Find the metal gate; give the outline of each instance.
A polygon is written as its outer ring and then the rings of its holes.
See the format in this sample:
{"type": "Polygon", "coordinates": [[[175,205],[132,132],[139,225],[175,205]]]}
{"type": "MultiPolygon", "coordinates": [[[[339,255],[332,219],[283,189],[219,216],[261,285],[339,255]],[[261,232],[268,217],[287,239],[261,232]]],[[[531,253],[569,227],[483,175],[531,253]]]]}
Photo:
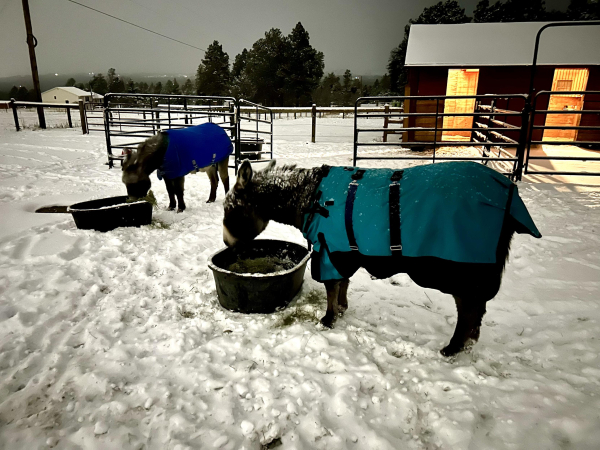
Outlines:
{"type": "Polygon", "coordinates": [[[238,136],[239,141],[236,147],[236,174],[238,164],[245,159],[255,163],[267,162],[273,159],[273,111],[269,108],[259,105],[243,99],[238,100],[237,116],[238,136]]]}
{"type": "Polygon", "coordinates": [[[410,96],[364,97],[358,99],[355,104],[354,123],[354,166],[360,160],[401,160],[424,161],[434,163],[440,161],[476,161],[486,165],[491,165],[496,169],[514,179],[519,180],[522,172],[528,119],[526,95],[517,94],[511,95],[439,96],[410,96]],[[361,113],[360,105],[377,101],[384,101],[392,103],[404,102],[404,113],[367,114],[361,113]],[[366,121],[358,121],[369,118],[384,118],[390,123],[401,121],[401,126],[397,128],[382,128],[370,125],[366,121]],[[372,147],[387,147],[387,154],[373,156],[358,150],[372,147]],[[388,137],[390,131],[403,137],[400,141],[392,142],[372,138],[378,133],[388,137]],[[450,111],[452,102],[465,101],[471,111],[460,112],[450,111]],[[371,133],[371,140],[361,140],[367,133],[371,133]],[[396,148],[390,156],[390,147],[396,148]]]}
{"type": "MultiPolygon", "coordinates": [[[[600,116],[600,109],[590,110],[565,108],[560,110],[542,109],[538,109],[550,104],[550,96],[568,97],[573,96],[584,96],[588,104],[600,105],[600,91],[540,91],[534,96],[530,124],[529,138],[527,144],[524,174],[599,176],[600,171],[576,170],[577,165],[568,162],[593,162],[600,163],[600,142],[597,138],[600,126],[590,124],[594,115],[600,116]],[[557,125],[554,119],[559,116],[564,118],[561,124],[557,125]],[[562,164],[562,169],[556,166],[562,164]]],[[[600,164],[595,167],[600,170],[600,164]]]]}
{"type": "Polygon", "coordinates": [[[86,102],[84,105],[84,109],[87,133],[94,131],[100,131],[104,132],[105,130],[103,107],[101,103],[86,102]]]}
{"type": "Polygon", "coordinates": [[[269,161],[273,154],[273,115],[271,109],[243,100],[237,100],[232,97],[143,94],[125,94],[109,93],[104,98],[103,119],[109,167],[114,167],[114,161],[123,161],[123,150],[127,148],[136,148],[140,143],[164,129],[174,129],[192,126],[207,122],[216,123],[227,131],[234,145],[234,159],[232,167],[236,170],[243,159],[250,159],[252,163],[269,161]],[[268,146],[269,150],[263,150],[263,145],[268,146]],[[248,106],[240,108],[239,103],[248,106]],[[262,139],[262,135],[266,136],[268,140],[262,139]]]}

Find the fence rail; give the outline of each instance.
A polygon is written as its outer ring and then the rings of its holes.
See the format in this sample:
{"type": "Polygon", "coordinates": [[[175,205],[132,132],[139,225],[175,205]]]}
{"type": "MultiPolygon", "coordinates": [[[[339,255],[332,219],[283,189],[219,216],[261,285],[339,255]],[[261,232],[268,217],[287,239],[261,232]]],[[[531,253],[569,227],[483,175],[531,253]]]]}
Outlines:
{"type": "Polygon", "coordinates": [[[523,165],[524,149],[528,118],[525,106],[528,98],[524,95],[509,95],[441,96],[409,96],[363,97],[356,100],[354,116],[354,149],[353,162],[355,166],[359,160],[424,160],[434,162],[439,161],[468,160],[481,162],[485,164],[496,163],[503,172],[515,179],[520,179],[523,165]],[[385,120],[383,128],[363,126],[359,127],[357,119],[367,116],[359,112],[361,103],[375,101],[403,102],[405,109],[402,114],[395,114],[388,110],[383,114],[375,114],[368,117],[381,117],[385,120]],[[431,149],[433,153],[425,155],[414,153],[395,156],[365,156],[360,154],[359,147],[406,147],[419,150],[431,149]],[[478,155],[464,156],[437,155],[438,147],[460,147],[471,147],[478,151],[478,155]],[[448,100],[472,103],[472,112],[453,111],[445,107],[448,100]],[[361,134],[383,132],[382,142],[361,142],[361,134]],[[402,135],[402,140],[395,142],[388,142],[387,137],[391,133],[402,135]],[[403,125],[399,128],[389,128],[390,124],[403,125]],[[514,154],[505,149],[514,148],[514,154]],[[493,153],[492,149],[497,149],[497,155],[493,153]],[[510,107],[518,102],[518,107],[510,107]],[[498,107],[501,102],[502,108],[498,107]]]}
{"type": "Polygon", "coordinates": [[[216,123],[229,132],[231,140],[235,142],[236,136],[235,110],[236,100],[232,97],[198,96],[172,96],[161,94],[111,94],[105,95],[103,112],[108,161],[109,167],[113,167],[114,161],[123,160],[122,154],[113,154],[113,149],[118,150],[135,147],[148,138],[156,134],[161,130],[183,128],[195,125],[207,121],[216,123]]]}
{"type": "Polygon", "coordinates": [[[65,109],[66,113],[67,121],[69,128],[73,128],[73,123],[71,115],[71,109],[79,109],[83,134],[86,134],[84,104],[83,100],[79,100],[77,104],[72,104],[67,101],[64,103],[51,103],[20,101],[16,101],[15,99],[11,99],[9,105],[13,112],[13,115],[16,131],[20,131],[21,127],[19,121],[18,112],[18,108],[28,108],[45,109],[65,109]]]}
{"type": "Polygon", "coordinates": [[[329,114],[353,115],[354,125],[354,165],[360,160],[428,160],[432,161],[471,160],[501,166],[503,172],[518,180],[523,175],[600,175],[600,171],[578,166],[576,171],[564,166],[561,171],[552,165],[552,161],[600,163],[600,154],[582,149],[572,155],[558,154],[554,150],[540,153],[539,146],[574,145],[580,147],[600,148],[600,109],[552,109],[549,105],[550,96],[586,97],[586,103],[600,105],[600,91],[539,91],[529,103],[526,95],[430,96],[360,97],[353,107],[281,107],[270,108],[230,97],[177,96],[145,94],[107,94],[104,105],[85,103],[42,103],[11,100],[8,104],[13,111],[16,131],[21,129],[18,111],[21,107],[65,110],[69,127],[73,127],[72,110],[79,109],[83,134],[102,130],[106,136],[109,165],[123,157],[119,154],[113,154],[112,150],[133,147],[162,129],[186,127],[207,121],[218,123],[227,130],[236,146],[235,169],[246,156],[256,157],[255,163],[267,161],[273,158],[273,120],[285,114],[304,115],[312,118],[312,142],[316,141],[317,118],[329,114]],[[428,153],[410,153],[394,156],[362,155],[359,148],[392,147],[432,151],[428,153]],[[472,111],[449,111],[445,105],[449,100],[468,100],[475,103],[472,111]],[[464,147],[476,152],[467,156],[438,154],[439,147],[464,147]],[[360,141],[368,133],[379,133],[382,137],[380,142],[360,141]],[[572,133],[577,139],[565,139],[561,134],[572,133]],[[371,125],[362,120],[358,126],[358,119],[375,119],[371,125]],[[560,124],[547,118],[564,118],[560,124]],[[390,141],[389,137],[395,135],[402,138],[390,141]]]}

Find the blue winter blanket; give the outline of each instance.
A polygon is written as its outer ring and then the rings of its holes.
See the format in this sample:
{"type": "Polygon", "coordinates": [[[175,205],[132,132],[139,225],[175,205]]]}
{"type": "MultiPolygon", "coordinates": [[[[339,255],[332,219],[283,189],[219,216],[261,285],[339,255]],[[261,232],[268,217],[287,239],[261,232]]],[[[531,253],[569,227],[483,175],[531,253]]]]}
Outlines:
{"type": "Polygon", "coordinates": [[[205,123],[200,125],[186,128],[174,129],[164,131],[168,139],[168,144],[163,163],[157,173],[159,179],[171,179],[184,176],[191,172],[217,163],[227,158],[233,152],[233,145],[226,131],[217,124],[205,123]]]}
{"type": "MultiPolygon", "coordinates": [[[[461,263],[497,263],[497,250],[501,232],[507,215],[511,216],[512,226],[517,233],[527,233],[535,237],[541,236],[518,193],[517,187],[507,177],[481,164],[470,162],[452,162],[419,166],[402,170],[399,181],[399,222],[402,248],[398,254],[409,257],[433,257],[461,263]]],[[[303,234],[319,254],[321,281],[342,278],[331,262],[328,253],[351,251],[347,227],[349,219],[356,244],[356,251],[365,256],[392,256],[390,232],[390,187],[395,170],[389,169],[366,169],[333,167],[320,183],[317,213],[304,214],[303,234]],[[354,201],[348,218],[347,198],[352,181],[355,185],[354,201]],[[359,170],[363,172],[361,178],[355,175],[359,170]]]]}

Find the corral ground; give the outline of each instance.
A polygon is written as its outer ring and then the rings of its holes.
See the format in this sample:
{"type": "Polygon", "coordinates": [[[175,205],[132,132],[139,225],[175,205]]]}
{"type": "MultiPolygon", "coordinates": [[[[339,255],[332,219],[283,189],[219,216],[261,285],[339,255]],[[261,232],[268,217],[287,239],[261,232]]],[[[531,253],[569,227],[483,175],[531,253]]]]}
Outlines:
{"type": "MultiPolygon", "coordinates": [[[[488,306],[479,344],[451,360],[438,354],[452,334],[456,318],[451,297],[418,287],[402,274],[387,280],[373,280],[361,270],[352,278],[349,295],[350,309],[331,331],[317,324],[325,309],[325,289],[307,274],[301,292],[287,309],[271,315],[241,315],[220,308],[207,258],[221,248],[222,190],[214,204],[205,204],[210,187],[205,174],[186,177],[186,211],[182,215],[166,211],[167,193],[153,175],[153,190],[162,208],[155,212],[153,225],[104,233],[78,230],[69,214],[34,214],[36,208],[124,194],[119,170],[107,170],[103,134],[81,135],[78,129],[25,130],[18,133],[11,128],[12,115],[0,112],[0,448],[123,449],[184,449],[189,448],[260,449],[264,445],[292,449],[596,449],[600,440],[600,192],[596,185],[521,181],[519,191],[544,237],[515,236],[501,292],[488,306]]],[[[346,118],[319,119],[317,143],[310,144],[310,118],[275,122],[275,153],[279,163],[295,163],[307,167],[324,164],[351,164],[352,122],[346,118]]],[[[273,222],[263,236],[304,243],[299,231],[273,222]]]]}

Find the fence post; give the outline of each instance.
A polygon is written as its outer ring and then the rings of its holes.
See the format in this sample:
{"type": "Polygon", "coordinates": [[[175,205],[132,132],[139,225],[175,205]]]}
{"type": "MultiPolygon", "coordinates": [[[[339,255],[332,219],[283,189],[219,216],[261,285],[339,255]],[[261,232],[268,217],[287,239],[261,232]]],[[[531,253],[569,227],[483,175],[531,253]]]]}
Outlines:
{"type": "Polygon", "coordinates": [[[236,115],[236,110],[235,106],[233,102],[232,101],[229,105],[229,111],[232,115],[230,117],[230,126],[232,127],[231,132],[232,140],[234,143],[237,142],[237,131],[236,118],[235,113],[236,115]]]}
{"type": "MultiPolygon", "coordinates": [[[[68,122],[69,126],[69,128],[73,128],[72,124],[70,108],[68,106],[66,109],[68,122]]],[[[64,101],[66,102],[64,103],[69,104],[69,101],[67,100],[64,101]]]]}
{"type": "Polygon", "coordinates": [[[312,114],[312,143],[315,143],[316,127],[316,104],[314,104],[313,103],[311,112],[312,114]]]}
{"type": "MultiPolygon", "coordinates": [[[[387,115],[389,114],[389,104],[386,103],[384,108],[384,112],[385,116],[384,119],[384,123],[383,128],[388,128],[389,118],[387,115]]],[[[383,134],[383,142],[387,142],[387,135],[388,135],[387,131],[384,131],[383,134]]]]}
{"type": "Polygon", "coordinates": [[[20,131],[20,128],[18,119],[18,115],[15,103],[15,99],[13,98],[12,97],[10,103],[13,111],[13,115],[16,129],[16,131],[20,131]]]}
{"type": "Polygon", "coordinates": [[[533,122],[533,118],[532,116],[530,124],[530,115],[533,116],[532,114],[533,109],[531,106],[531,98],[527,97],[524,107],[521,113],[521,127],[517,149],[517,162],[513,177],[515,181],[521,181],[523,171],[526,148],[529,149],[530,143],[532,139],[532,130],[530,130],[530,126],[533,122]]]}
{"type": "Polygon", "coordinates": [[[151,116],[151,120],[153,133],[154,136],[156,134],[155,121],[154,105],[154,101],[151,97],[150,102],[151,116]]]}
{"type": "Polygon", "coordinates": [[[84,101],[83,99],[79,99],[79,106],[80,118],[82,130],[82,134],[88,134],[88,130],[86,118],[84,101]]]}

